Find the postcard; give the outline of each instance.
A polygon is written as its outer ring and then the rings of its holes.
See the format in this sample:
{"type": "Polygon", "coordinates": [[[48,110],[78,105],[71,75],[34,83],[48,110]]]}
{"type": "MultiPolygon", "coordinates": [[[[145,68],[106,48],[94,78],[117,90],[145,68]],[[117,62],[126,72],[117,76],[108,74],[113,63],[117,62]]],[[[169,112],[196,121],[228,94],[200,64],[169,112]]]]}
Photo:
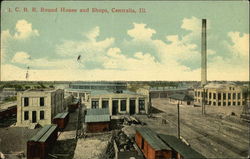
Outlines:
{"type": "Polygon", "coordinates": [[[31,159],[38,158],[42,159],[53,158],[71,159],[104,158],[161,158],[165,159],[180,158],[249,158],[249,131],[248,126],[250,119],[249,100],[249,1],[241,1],[59,1],[2,1],[1,6],[1,33],[0,114],[0,158],[24,158],[31,159]]]}

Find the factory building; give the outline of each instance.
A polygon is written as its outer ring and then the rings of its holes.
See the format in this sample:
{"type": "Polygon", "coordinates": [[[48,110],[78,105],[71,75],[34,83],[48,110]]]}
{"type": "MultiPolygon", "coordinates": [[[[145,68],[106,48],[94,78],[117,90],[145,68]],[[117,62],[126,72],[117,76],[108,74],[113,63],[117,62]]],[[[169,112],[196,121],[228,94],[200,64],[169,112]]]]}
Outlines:
{"type": "Polygon", "coordinates": [[[18,92],[17,97],[17,126],[29,126],[32,124],[39,124],[43,126],[44,125],[51,124],[54,116],[63,111],[64,101],[64,91],[60,89],[32,89],[30,90],[25,91],[21,92],[18,92]]]}
{"type": "Polygon", "coordinates": [[[86,103],[86,107],[89,108],[95,109],[96,108],[109,108],[109,111],[110,115],[127,114],[133,115],[134,114],[148,114],[150,105],[149,102],[149,95],[128,91],[123,90],[117,91],[113,91],[99,90],[97,91],[93,91],[90,93],[88,102],[86,103]]]}
{"type": "Polygon", "coordinates": [[[227,83],[210,83],[204,86],[204,88],[201,87],[194,90],[194,104],[196,105],[200,105],[202,104],[202,100],[204,100],[206,105],[217,106],[240,106],[245,105],[246,100],[245,98],[244,87],[236,85],[235,83],[230,82],[227,83]]]}

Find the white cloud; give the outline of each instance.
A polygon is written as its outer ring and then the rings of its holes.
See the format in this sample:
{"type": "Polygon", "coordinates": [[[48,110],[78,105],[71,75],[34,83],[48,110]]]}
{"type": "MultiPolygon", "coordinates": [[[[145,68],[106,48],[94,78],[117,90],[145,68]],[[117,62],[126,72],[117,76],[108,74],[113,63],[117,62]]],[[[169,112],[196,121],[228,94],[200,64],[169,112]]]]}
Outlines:
{"type": "Polygon", "coordinates": [[[241,37],[240,32],[229,32],[228,35],[230,37],[232,44],[226,43],[231,52],[235,55],[247,57],[246,56],[250,55],[249,54],[249,34],[243,33],[241,37]]]}
{"type": "Polygon", "coordinates": [[[152,36],[152,35],[156,33],[157,32],[153,29],[149,28],[146,27],[146,24],[142,24],[134,23],[133,22],[134,28],[127,31],[127,34],[133,38],[133,39],[138,40],[149,40],[152,36]]]}
{"type": "Polygon", "coordinates": [[[75,41],[63,41],[63,43],[56,46],[56,52],[58,55],[72,57],[76,57],[80,54],[82,57],[82,59],[87,60],[93,59],[93,58],[102,56],[103,52],[114,44],[115,39],[111,37],[100,41],[96,41],[96,39],[99,35],[99,27],[95,27],[90,31],[85,34],[85,35],[88,39],[89,40],[75,41]]]}
{"type": "Polygon", "coordinates": [[[1,54],[0,59],[1,57],[1,62],[5,62],[6,57],[6,53],[8,46],[9,48],[8,40],[12,38],[10,33],[9,30],[5,30],[1,32],[1,54]]]}
{"type": "Polygon", "coordinates": [[[38,30],[32,28],[32,24],[27,22],[26,20],[22,19],[23,20],[18,20],[16,24],[16,28],[15,28],[17,32],[14,34],[14,38],[17,39],[24,39],[28,38],[32,36],[39,36],[39,34],[38,30]]]}
{"type": "Polygon", "coordinates": [[[181,28],[187,30],[194,31],[192,32],[197,32],[198,30],[198,33],[201,29],[201,19],[199,19],[196,17],[192,16],[191,18],[184,18],[182,22],[181,28]]]}
{"type": "Polygon", "coordinates": [[[17,52],[12,59],[12,62],[15,63],[19,63],[26,64],[30,62],[30,58],[31,58],[29,54],[25,52],[17,52]]]}

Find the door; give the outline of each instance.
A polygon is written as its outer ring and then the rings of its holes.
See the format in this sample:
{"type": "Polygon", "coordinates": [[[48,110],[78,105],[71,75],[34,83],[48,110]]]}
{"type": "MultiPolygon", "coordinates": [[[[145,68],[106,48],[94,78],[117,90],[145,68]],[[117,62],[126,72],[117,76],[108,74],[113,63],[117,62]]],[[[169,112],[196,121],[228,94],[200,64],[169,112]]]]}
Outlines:
{"type": "Polygon", "coordinates": [[[117,115],[118,111],[118,100],[113,100],[112,103],[112,115],[117,115]]]}
{"type": "Polygon", "coordinates": [[[37,121],[36,111],[32,111],[32,123],[36,123],[37,121]]]}
{"type": "Polygon", "coordinates": [[[130,100],[130,115],[136,114],[135,113],[135,100],[130,100]]]}

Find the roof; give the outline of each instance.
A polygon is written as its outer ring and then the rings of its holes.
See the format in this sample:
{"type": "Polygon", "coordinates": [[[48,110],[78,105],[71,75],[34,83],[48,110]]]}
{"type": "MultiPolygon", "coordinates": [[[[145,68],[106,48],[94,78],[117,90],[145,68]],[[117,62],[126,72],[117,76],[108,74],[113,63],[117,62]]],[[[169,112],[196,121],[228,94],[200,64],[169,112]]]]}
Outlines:
{"type": "Polygon", "coordinates": [[[139,127],[141,128],[136,128],[136,132],[137,130],[147,142],[156,150],[171,150],[157,135],[152,129],[145,127],[139,127]]]}
{"type": "Polygon", "coordinates": [[[169,96],[169,98],[176,99],[176,100],[180,100],[184,101],[193,100],[193,97],[189,95],[184,94],[180,94],[176,93],[177,94],[173,94],[169,96]]]}
{"type": "Polygon", "coordinates": [[[39,132],[30,139],[29,140],[29,141],[40,142],[45,142],[52,132],[54,132],[54,131],[57,127],[57,125],[45,125],[39,132]]]}
{"type": "Polygon", "coordinates": [[[91,95],[99,95],[114,94],[124,94],[137,95],[141,95],[139,94],[138,93],[126,90],[124,90],[120,93],[117,93],[113,91],[101,90],[93,90],[95,91],[91,91],[91,95]]]}
{"type": "Polygon", "coordinates": [[[59,118],[65,118],[68,114],[68,112],[63,112],[65,113],[59,113],[52,119],[59,118]]]}
{"type": "Polygon", "coordinates": [[[85,117],[85,121],[86,123],[101,122],[109,122],[110,120],[110,115],[106,115],[108,114],[104,115],[86,115],[85,117]]]}
{"type": "Polygon", "coordinates": [[[188,146],[179,139],[174,136],[159,134],[158,136],[170,147],[172,148],[179,153],[185,158],[196,159],[194,158],[201,159],[205,159],[205,157],[190,147],[188,146]]]}
{"type": "Polygon", "coordinates": [[[175,88],[165,87],[152,87],[151,86],[150,91],[184,91],[190,89],[186,87],[179,88],[175,88]]]}
{"type": "Polygon", "coordinates": [[[109,109],[108,108],[105,108],[101,109],[87,109],[86,115],[109,115],[109,109]]]}
{"type": "Polygon", "coordinates": [[[235,83],[231,82],[220,83],[212,82],[213,83],[209,83],[204,86],[204,88],[210,88],[221,89],[226,88],[230,86],[237,86],[235,83]]]}

